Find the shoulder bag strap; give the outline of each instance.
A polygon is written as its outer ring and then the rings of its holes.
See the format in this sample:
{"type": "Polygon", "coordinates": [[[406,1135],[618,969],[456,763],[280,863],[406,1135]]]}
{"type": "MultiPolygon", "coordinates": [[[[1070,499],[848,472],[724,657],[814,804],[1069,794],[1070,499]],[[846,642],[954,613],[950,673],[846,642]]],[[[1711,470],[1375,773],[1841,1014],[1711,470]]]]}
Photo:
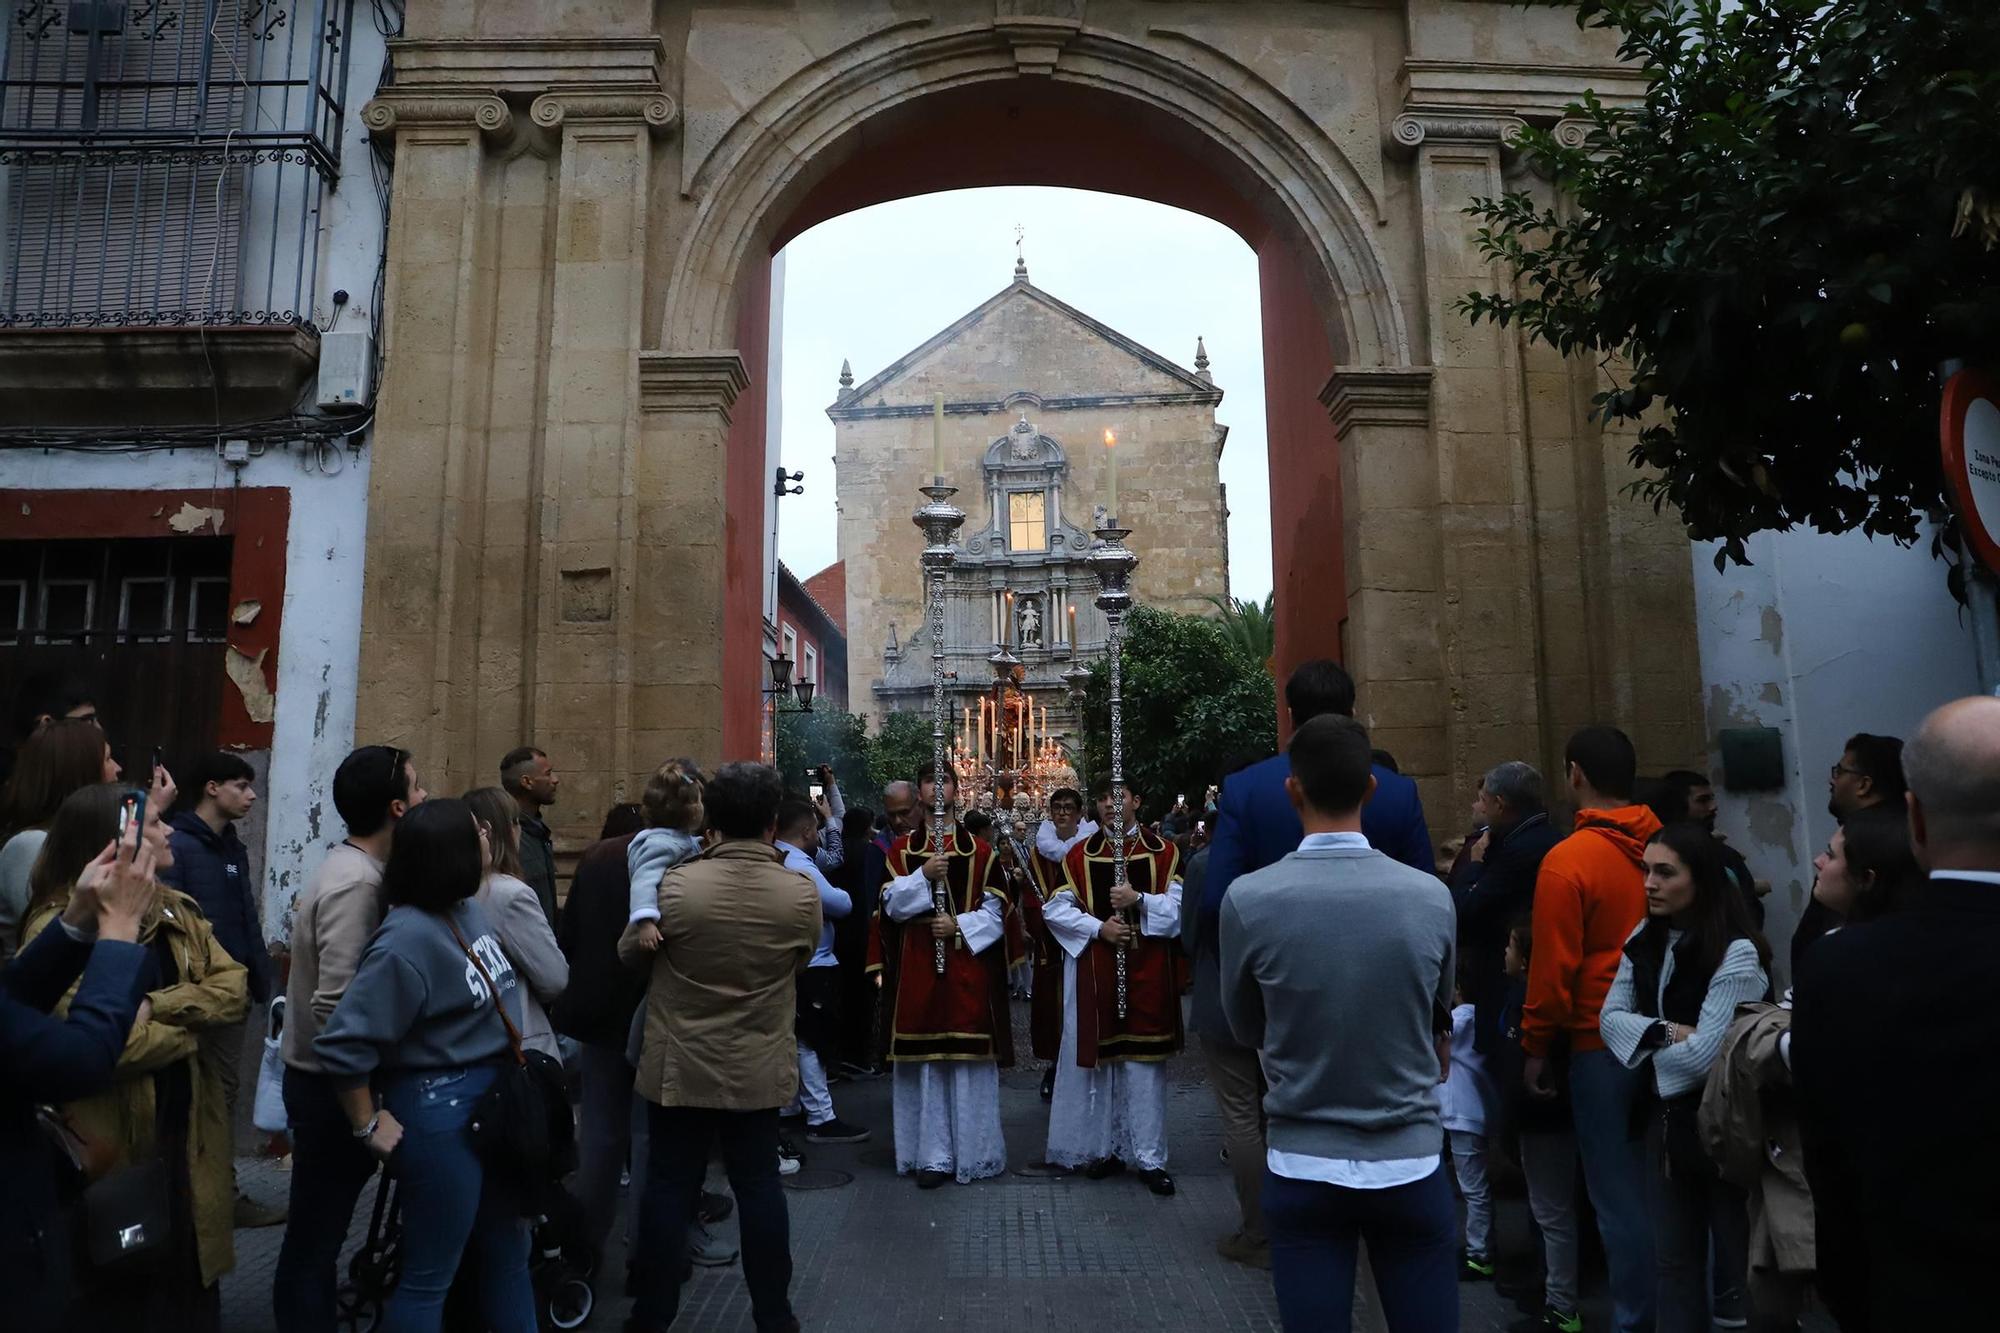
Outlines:
{"type": "Polygon", "coordinates": [[[513,1022],[505,1012],[497,987],[482,961],[466,942],[454,921],[447,915],[447,923],[458,945],[477,970],[485,983],[507,1032],[511,1051],[518,1065],[526,1063],[521,1035],[513,1022]]]}

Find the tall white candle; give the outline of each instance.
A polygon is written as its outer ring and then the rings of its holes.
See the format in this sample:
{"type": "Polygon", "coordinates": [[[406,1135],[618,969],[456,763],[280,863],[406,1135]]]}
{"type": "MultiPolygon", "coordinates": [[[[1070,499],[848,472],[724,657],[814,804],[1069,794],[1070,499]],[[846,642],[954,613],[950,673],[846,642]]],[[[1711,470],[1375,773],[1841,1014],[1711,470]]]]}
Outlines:
{"type": "Polygon", "coordinates": [[[1108,457],[1108,493],[1107,516],[1115,521],[1117,515],[1118,463],[1116,449],[1116,437],[1113,431],[1107,427],[1103,435],[1108,457]]]}

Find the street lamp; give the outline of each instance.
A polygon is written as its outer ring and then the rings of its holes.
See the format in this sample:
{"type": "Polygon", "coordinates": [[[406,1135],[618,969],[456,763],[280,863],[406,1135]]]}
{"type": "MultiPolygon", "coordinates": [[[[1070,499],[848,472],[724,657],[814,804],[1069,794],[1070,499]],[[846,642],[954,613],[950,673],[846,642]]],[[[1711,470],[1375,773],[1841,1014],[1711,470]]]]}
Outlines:
{"type": "Polygon", "coordinates": [[[792,680],[793,664],[792,659],[782,654],[768,659],[773,684],[761,692],[774,700],[773,709],[775,713],[810,713],[815,686],[810,680],[800,679],[795,685],[792,680]],[[796,698],[798,707],[784,706],[788,698],[796,698]]]}

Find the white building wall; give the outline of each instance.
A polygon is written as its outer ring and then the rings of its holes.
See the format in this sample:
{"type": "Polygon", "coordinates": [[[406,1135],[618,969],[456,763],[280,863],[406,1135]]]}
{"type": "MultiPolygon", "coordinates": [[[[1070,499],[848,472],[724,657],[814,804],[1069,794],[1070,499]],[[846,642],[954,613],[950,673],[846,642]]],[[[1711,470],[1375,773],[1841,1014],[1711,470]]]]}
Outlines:
{"type": "MultiPolygon", "coordinates": [[[[273,737],[260,807],[263,841],[249,828],[252,857],[262,855],[265,933],[270,940],[289,937],[291,903],[330,845],[345,835],[329,791],[334,769],[353,746],[371,430],[362,429],[342,448],[273,444],[238,470],[223,464],[212,448],[109,455],[20,449],[0,453],[0,486],[33,489],[192,489],[275,486],[291,493],[273,737]]],[[[387,45],[363,7],[355,11],[339,181],[323,203],[315,322],[324,329],[332,318],[331,292],[341,288],[351,295],[338,323],[341,331],[370,327],[384,226],[359,113],[378,85],[387,45]]]]}
{"type": "Polygon", "coordinates": [[[1705,712],[1716,779],[1721,780],[1718,733],[1729,727],[1770,726],[1782,733],[1786,786],[1777,792],[1733,793],[1719,787],[1722,832],[1771,886],[1766,925],[1781,973],[1786,971],[1789,937],[1813,883],[1812,860],[1830,839],[1835,823],[1827,807],[1828,774],[1849,735],[1864,732],[1909,737],[1926,714],[1942,702],[1979,691],[1969,624],[1946,589],[1943,566],[1929,555],[1929,532],[1911,549],[1853,534],[1836,537],[1801,532],[1759,535],[1748,544],[1752,566],[1715,570],[1713,545],[1698,545],[1693,555],[1705,712]]]}

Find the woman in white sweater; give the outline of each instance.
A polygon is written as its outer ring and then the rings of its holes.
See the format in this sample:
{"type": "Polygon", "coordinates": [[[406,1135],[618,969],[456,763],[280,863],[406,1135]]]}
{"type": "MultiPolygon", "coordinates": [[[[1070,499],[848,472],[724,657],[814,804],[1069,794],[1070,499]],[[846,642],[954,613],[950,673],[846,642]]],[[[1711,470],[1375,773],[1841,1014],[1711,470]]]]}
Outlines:
{"type": "Polygon", "coordinates": [[[517,807],[511,795],[498,786],[472,790],[465,796],[484,837],[486,873],[474,898],[494,922],[504,951],[526,984],[521,1031],[524,1046],[561,1061],[557,1035],[546,1012],[568,986],[570,968],[533,888],[520,878],[519,829],[515,821],[517,807]]]}
{"type": "Polygon", "coordinates": [[[1741,1327],[1747,1261],[1746,1203],[1742,1192],[1722,1179],[1700,1145],[1695,1124],[1701,1095],[1739,1004],[1767,997],[1769,948],[1751,923],[1741,893],[1732,886],[1719,843],[1703,827],[1680,823],[1656,832],[1644,853],[1647,916],[1629,937],[1599,1021],[1606,1047],[1631,1069],[1645,1068],[1647,1160],[1658,1277],[1656,1333],[1708,1333],[1712,1322],[1741,1327]],[[1715,1254],[1715,1309],[1711,1312],[1708,1267],[1711,1238],[1715,1254]]]}

